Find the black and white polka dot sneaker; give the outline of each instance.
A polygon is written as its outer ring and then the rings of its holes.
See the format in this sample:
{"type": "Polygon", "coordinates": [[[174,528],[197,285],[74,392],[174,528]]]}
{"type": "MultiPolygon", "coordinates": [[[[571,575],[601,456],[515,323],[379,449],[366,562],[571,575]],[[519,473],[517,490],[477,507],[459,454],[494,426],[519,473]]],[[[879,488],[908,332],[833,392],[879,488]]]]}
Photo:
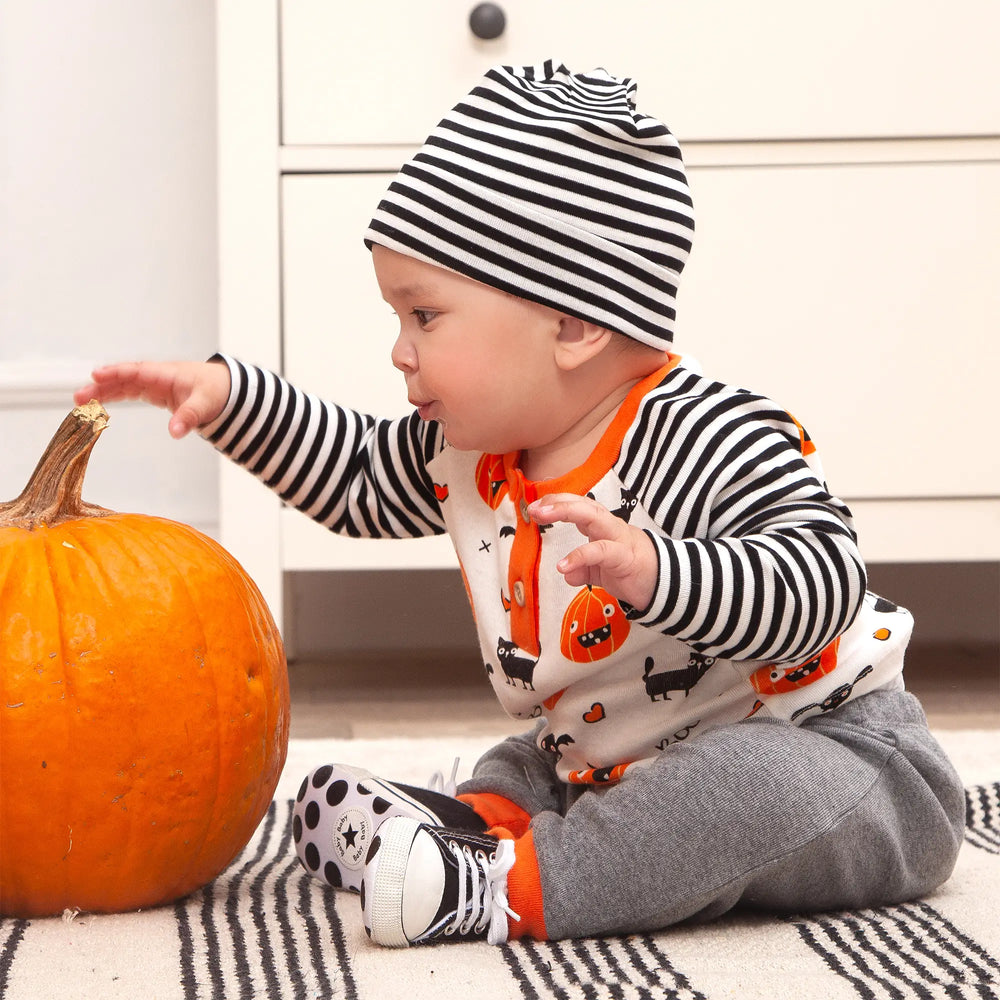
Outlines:
{"type": "Polygon", "coordinates": [[[434,825],[446,825],[482,831],[486,825],[469,806],[444,793],[383,780],[360,768],[337,764],[326,764],[314,770],[302,781],[293,810],[293,834],[297,856],[308,873],[334,887],[358,891],[369,845],[382,823],[392,817],[407,817],[434,825]]]}
{"type": "Polygon", "coordinates": [[[514,842],[486,834],[430,826],[410,817],[398,817],[386,821],[371,842],[363,875],[361,894],[363,923],[370,938],[378,944],[391,947],[475,940],[504,944],[508,937],[508,919],[520,919],[509,907],[507,897],[507,876],[515,860],[514,842]]]}

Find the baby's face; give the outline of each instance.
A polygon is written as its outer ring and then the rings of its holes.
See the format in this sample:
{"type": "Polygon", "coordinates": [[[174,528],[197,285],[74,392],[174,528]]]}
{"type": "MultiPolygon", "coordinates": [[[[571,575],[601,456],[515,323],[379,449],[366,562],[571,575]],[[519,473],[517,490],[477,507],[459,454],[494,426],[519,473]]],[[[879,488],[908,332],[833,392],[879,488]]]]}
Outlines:
{"type": "Polygon", "coordinates": [[[551,433],[542,414],[558,371],[553,350],[561,315],[552,309],[509,295],[471,279],[374,244],[371,251],[381,293],[399,318],[399,333],[391,354],[393,363],[405,376],[410,404],[416,406],[422,419],[441,422],[446,439],[456,448],[500,454],[535,447],[551,433]]]}

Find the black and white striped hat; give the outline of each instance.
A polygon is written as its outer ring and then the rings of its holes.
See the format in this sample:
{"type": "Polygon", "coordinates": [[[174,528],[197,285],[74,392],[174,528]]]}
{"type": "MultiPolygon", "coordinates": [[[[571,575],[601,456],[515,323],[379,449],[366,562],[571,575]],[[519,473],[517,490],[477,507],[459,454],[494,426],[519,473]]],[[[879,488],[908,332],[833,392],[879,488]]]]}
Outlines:
{"type": "Polygon", "coordinates": [[[539,66],[493,68],[437,126],[416,155],[404,165],[379,204],[364,238],[369,247],[375,243],[619,332],[663,349],[672,340],[677,282],[691,245],[693,211],[679,144],[664,124],[635,110],[636,83],[600,70],[578,75],[551,61],[539,66]]]}

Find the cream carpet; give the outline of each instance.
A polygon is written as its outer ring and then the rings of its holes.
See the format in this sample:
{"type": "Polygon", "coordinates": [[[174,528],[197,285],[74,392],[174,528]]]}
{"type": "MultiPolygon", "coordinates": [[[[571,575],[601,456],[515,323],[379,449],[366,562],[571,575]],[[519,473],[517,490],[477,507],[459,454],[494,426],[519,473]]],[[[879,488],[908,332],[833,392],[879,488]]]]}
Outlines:
{"type": "Polygon", "coordinates": [[[180,903],[145,912],[111,916],[72,915],[44,920],[0,920],[0,999],[5,1000],[257,1000],[379,1000],[474,997],[478,1000],[581,998],[664,998],[668,1000],[804,1000],[918,1000],[1000,999],[1000,733],[959,731],[939,733],[968,787],[967,839],[954,877],[931,898],[907,905],[802,918],[736,916],[707,925],[673,928],[658,934],[545,944],[465,945],[390,951],[371,946],[363,932],[357,896],[331,893],[300,870],[290,843],[290,802],[303,775],[319,762],[342,760],[403,781],[423,784],[434,770],[449,770],[453,756],[462,756],[461,778],[488,744],[482,741],[354,740],[294,741],[271,811],[237,861],[214,883],[180,903]]]}

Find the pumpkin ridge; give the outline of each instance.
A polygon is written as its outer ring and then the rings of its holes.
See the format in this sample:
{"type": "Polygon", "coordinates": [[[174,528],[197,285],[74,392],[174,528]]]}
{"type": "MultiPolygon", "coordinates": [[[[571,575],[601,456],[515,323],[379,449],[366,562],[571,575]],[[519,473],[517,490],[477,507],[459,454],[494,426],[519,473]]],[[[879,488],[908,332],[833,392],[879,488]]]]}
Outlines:
{"type": "MultiPolygon", "coordinates": [[[[23,635],[16,660],[9,652],[4,663],[0,663],[0,690],[3,696],[0,709],[4,714],[4,722],[0,726],[0,736],[5,744],[11,739],[10,748],[3,751],[3,768],[14,777],[23,793],[32,794],[25,779],[35,770],[27,764],[28,748],[36,746],[35,729],[39,706],[24,678],[30,669],[29,662],[34,651],[28,648],[30,636],[23,635]]],[[[24,591],[26,574],[34,565],[35,559],[19,559],[18,547],[9,542],[11,529],[5,526],[0,529],[0,547],[8,553],[0,568],[3,573],[3,587],[0,591],[0,607],[8,609],[16,605],[16,597],[24,591]]],[[[20,836],[22,827],[20,798],[3,793],[0,797],[0,845],[20,836]]],[[[21,621],[6,614],[2,629],[5,651],[12,638],[12,628],[21,621]]],[[[17,879],[15,885],[6,887],[7,891],[23,892],[23,879],[17,879]]],[[[47,745],[36,755],[43,760],[48,754],[47,745]]],[[[0,899],[5,886],[0,885],[0,899]]],[[[40,831],[42,837],[51,831],[40,831]]],[[[32,539],[32,549],[37,543],[32,539]]]]}
{"type": "MultiPolygon", "coordinates": [[[[160,539],[153,545],[150,536],[158,528],[176,523],[163,518],[152,518],[150,525],[139,526],[129,522],[128,527],[136,542],[151,558],[155,555],[167,561],[174,573],[177,583],[173,590],[175,594],[183,594],[190,609],[190,614],[198,624],[200,646],[202,650],[203,668],[209,653],[207,633],[200,609],[188,587],[186,578],[177,563],[177,554],[174,548],[175,542],[173,538],[160,539]]],[[[203,863],[210,834],[218,822],[217,812],[219,803],[223,798],[222,776],[223,770],[222,747],[225,743],[220,710],[222,699],[219,688],[220,679],[214,670],[208,670],[213,683],[209,688],[213,696],[211,715],[218,722],[212,739],[213,763],[212,772],[215,783],[211,796],[211,810],[197,835],[197,841],[187,858],[186,871],[196,869],[203,863]]],[[[188,542],[201,541],[185,530],[179,533],[188,542]]]]}
{"type": "MultiPolygon", "coordinates": [[[[157,528],[170,528],[169,536],[157,538],[154,546],[148,532],[140,528],[138,535],[142,542],[167,559],[177,574],[181,591],[189,598],[192,613],[198,621],[204,658],[212,654],[201,608],[188,589],[188,576],[181,571],[175,560],[188,561],[177,544],[180,539],[196,550],[209,550],[218,556],[217,573],[213,574],[213,595],[222,603],[238,602],[244,613],[238,620],[246,622],[257,653],[274,644],[273,638],[262,626],[270,614],[255,585],[240,584],[245,574],[237,560],[214,540],[188,526],[162,518],[153,518],[157,528]]],[[[218,819],[214,814],[218,802],[224,798],[221,780],[227,769],[243,765],[244,760],[231,755],[226,759],[222,751],[230,742],[225,737],[224,720],[217,709],[231,699],[219,693],[220,672],[210,671],[213,680],[214,710],[211,714],[218,722],[217,737],[214,741],[216,786],[212,820],[206,826],[199,849],[190,859],[190,866],[194,868],[218,819]]],[[[270,700],[263,696],[254,699],[254,708],[261,723],[260,728],[268,741],[283,728],[282,712],[269,713],[270,700]]],[[[250,683],[263,687],[273,683],[272,664],[265,670],[251,660],[250,666],[257,668],[254,673],[248,673],[243,663],[234,664],[234,686],[250,683]]],[[[253,802],[244,801],[247,813],[254,816],[254,829],[266,813],[271,801],[271,793],[265,794],[263,786],[253,802]]],[[[273,768],[276,781],[286,758],[284,753],[273,768]]],[[[268,761],[268,747],[265,742],[261,747],[262,766],[268,761]]],[[[280,702],[287,703],[287,691],[280,702]]],[[[224,859],[228,865],[232,858],[224,859]]]]}
{"type": "MultiPolygon", "coordinates": [[[[75,791],[78,783],[71,780],[72,763],[70,749],[76,740],[92,741],[103,738],[106,768],[97,769],[97,775],[105,784],[86,795],[65,795],[70,815],[81,814],[87,821],[83,829],[76,829],[76,849],[85,851],[95,867],[107,859],[93,857],[90,852],[91,826],[99,821],[104,809],[116,809],[126,814],[125,819],[115,815],[118,838],[115,843],[113,865],[135,870],[137,860],[144,860],[143,841],[134,810],[129,809],[129,796],[141,794],[141,775],[129,774],[140,768],[148,754],[135,752],[124,754],[118,738],[107,736],[97,722],[101,706],[93,704],[96,671],[105,670],[130,684],[131,677],[123,677],[119,659],[109,660],[99,637],[95,650],[75,651],[64,637],[67,620],[65,605],[56,598],[56,604],[60,629],[60,654],[67,699],[72,704],[83,700],[86,718],[72,720],[67,736],[63,784],[75,791]],[[85,658],[87,651],[96,654],[89,664],[85,658]]],[[[76,581],[86,581],[75,592],[81,595],[77,608],[99,615],[102,604],[107,610],[128,601],[129,595],[117,587],[108,587],[99,561],[88,555],[80,544],[80,534],[87,534],[87,528],[100,522],[79,518],[53,527],[39,526],[51,559],[50,566],[53,582],[61,572],[69,576],[69,557],[64,548],[83,554],[87,561],[84,567],[73,570],[76,581]],[[56,556],[63,560],[63,566],[56,565],[56,556]]],[[[115,700],[119,711],[128,706],[127,727],[117,726],[130,734],[139,734],[141,726],[134,698],[122,694],[115,700]]],[[[102,529],[94,533],[106,552],[111,542],[102,529]]],[[[74,828],[70,827],[68,833],[70,847],[63,860],[69,863],[73,847],[74,828]]]]}
{"type": "MultiPolygon", "coordinates": [[[[51,596],[57,630],[56,648],[50,654],[52,664],[58,664],[59,677],[65,698],[71,703],[76,703],[75,681],[68,667],[67,647],[63,609],[65,604],[60,598],[56,575],[55,556],[52,533],[46,525],[42,530],[41,541],[46,557],[46,568],[45,579],[51,590],[51,596]]],[[[73,720],[64,715],[63,742],[60,755],[64,763],[58,772],[60,800],[69,804],[70,814],[76,812],[75,805],[79,800],[75,783],[71,779],[69,764],[69,751],[72,741],[73,720]]],[[[67,823],[67,849],[63,859],[67,859],[73,847],[73,827],[67,823]]]]}
{"type": "MultiPolygon", "coordinates": [[[[52,533],[45,524],[33,529],[33,547],[41,557],[41,567],[32,574],[36,601],[41,599],[51,611],[54,642],[44,644],[39,650],[40,660],[36,670],[50,685],[61,684],[63,699],[70,703],[77,701],[75,687],[67,669],[62,607],[56,584],[56,567],[52,533]]],[[[36,756],[40,758],[46,784],[44,794],[37,786],[32,792],[68,805],[69,814],[75,813],[79,799],[69,772],[68,761],[75,719],[59,713],[62,724],[58,733],[54,733],[51,724],[44,724],[44,733],[37,733],[44,706],[40,697],[29,730],[32,739],[42,744],[36,756]]],[[[48,841],[53,844],[61,841],[66,848],[60,859],[65,862],[73,849],[73,827],[67,823],[65,829],[60,826],[49,831],[48,841]]],[[[44,859],[44,841],[38,857],[44,859]]]]}
{"type": "MultiPolygon", "coordinates": [[[[53,529],[43,526],[39,531],[47,533],[55,532],[60,539],[63,546],[68,546],[80,553],[85,562],[85,569],[89,585],[98,588],[101,596],[109,603],[112,599],[104,579],[104,574],[99,571],[100,560],[91,545],[90,533],[85,529],[91,523],[89,519],[82,518],[75,521],[65,522],[53,529]]],[[[122,515],[116,513],[108,515],[109,523],[119,524],[122,515]]]]}

